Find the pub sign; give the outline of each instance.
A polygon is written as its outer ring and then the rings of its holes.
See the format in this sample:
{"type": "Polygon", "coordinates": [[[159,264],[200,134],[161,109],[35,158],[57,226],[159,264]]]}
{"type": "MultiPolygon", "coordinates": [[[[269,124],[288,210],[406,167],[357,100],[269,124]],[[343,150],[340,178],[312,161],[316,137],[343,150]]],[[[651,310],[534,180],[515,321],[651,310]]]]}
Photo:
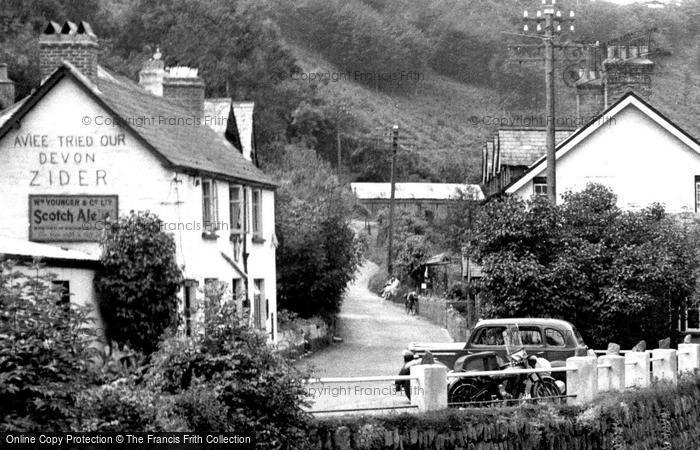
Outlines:
{"type": "Polygon", "coordinates": [[[116,220],[118,216],[118,196],[114,195],[29,195],[29,240],[40,242],[99,242],[102,233],[109,220],[116,220]]]}

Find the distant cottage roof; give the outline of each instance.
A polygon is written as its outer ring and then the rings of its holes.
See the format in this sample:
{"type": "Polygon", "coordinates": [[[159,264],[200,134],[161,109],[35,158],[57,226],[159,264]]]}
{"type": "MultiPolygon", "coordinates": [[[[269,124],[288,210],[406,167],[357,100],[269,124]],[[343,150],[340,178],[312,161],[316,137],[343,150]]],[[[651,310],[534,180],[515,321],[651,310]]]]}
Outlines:
{"type": "MultiPolygon", "coordinates": [[[[143,126],[133,126],[128,123],[121,124],[124,128],[130,131],[165,163],[175,169],[248,182],[274,188],[276,183],[252,163],[244,158],[241,153],[222,136],[205,124],[189,126],[185,125],[166,125],[144,120],[143,126]]],[[[111,74],[102,67],[98,67],[98,76],[95,83],[86,77],[71,64],[65,61],[37,90],[18,105],[13,106],[0,116],[0,139],[2,139],[25,114],[64,77],[72,77],[91,96],[117,118],[130,121],[139,117],[192,118],[192,113],[180,106],[172,103],[166,99],[149,93],[130,80],[111,74]]]]}
{"type": "MultiPolygon", "coordinates": [[[[500,164],[495,168],[497,172],[500,166],[529,166],[546,153],[546,133],[545,129],[539,128],[502,128],[497,131],[497,137],[498,146],[497,151],[500,164]]],[[[557,129],[555,136],[555,142],[558,143],[562,141],[574,131],[573,129],[557,129]]]]}
{"type": "MultiPolygon", "coordinates": [[[[415,182],[411,183],[395,183],[395,198],[402,200],[414,199],[415,200],[435,200],[458,199],[462,193],[466,195],[468,199],[475,200],[480,200],[485,199],[480,186],[471,184],[447,183],[426,183],[415,182]]],[[[351,183],[351,189],[359,199],[366,200],[390,199],[391,183],[358,182],[356,183],[351,183]]]]}

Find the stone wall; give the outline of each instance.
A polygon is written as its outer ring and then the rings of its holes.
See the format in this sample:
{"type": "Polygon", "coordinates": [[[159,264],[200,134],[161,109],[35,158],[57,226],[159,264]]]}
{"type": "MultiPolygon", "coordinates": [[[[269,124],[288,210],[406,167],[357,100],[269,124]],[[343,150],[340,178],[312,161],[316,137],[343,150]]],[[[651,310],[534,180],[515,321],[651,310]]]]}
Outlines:
{"type": "Polygon", "coordinates": [[[661,386],[606,397],[584,408],[559,405],[525,405],[515,408],[452,409],[428,414],[410,414],[317,419],[310,432],[311,448],[335,450],[362,449],[600,449],[696,449],[700,435],[700,382],[697,378],[692,381],[682,383],[676,388],[661,386]]]}
{"type": "Polygon", "coordinates": [[[295,319],[291,322],[279,325],[279,335],[277,345],[278,350],[289,356],[294,357],[322,348],[331,344],[333,336],[333,328],[319,317],[315,317],[310,319],[295,319]]]}

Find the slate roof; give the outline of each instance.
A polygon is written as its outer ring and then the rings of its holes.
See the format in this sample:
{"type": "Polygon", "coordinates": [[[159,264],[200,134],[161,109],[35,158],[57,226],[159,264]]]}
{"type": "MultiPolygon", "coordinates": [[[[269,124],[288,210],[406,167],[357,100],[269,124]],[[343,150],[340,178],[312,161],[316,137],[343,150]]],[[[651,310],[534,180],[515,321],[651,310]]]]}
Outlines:
{"type": "MultiPolygon", "coordinates": [[[[11,112],[12,117],[20,118],[63,77],[71,76],[90,94],[117,116],[127,122],[123,127],[130,130],[148,147],[167,164],[177,169],[262,185],[268,187],[275,187],[276,183],[252,163],[244,158],[240,152],[223,137],[203,123],[199,125],[171,125],[159,123],[158,118],[191,119],[192,113],[180,106],[172,103],[165,99],[151,94],[129,80],[112,74],[100,67],[96,83],[92,82],[70,63],[65,62],[19,107],[11,112]],[[131,126],[136,118],[157,118],[153,121],[143,121],[143,126],[131,126]]],[[[5,118],[5,126],[0,125],[0,139],[9,131],[10,118],[5,118]]]]}
{"type": "MultiPolygon", "coordinates": [[[[395,198],[401,200],[442,200],[459,198],[459,192],[471,193],[471,200],[483,200],[484,198],[482,191],[479,185],[462,184],[454,183],[416,183],[396,183],[395,188],[395,198]]],[[[390,199],[390,191],[391,187],[390,183],[357,182],[351,184],[351,189],[359,199],[364,200],[390,199]]]]}
{"type": "MultiPolygon", "coordinates": [[[[537,128],[502,128],[497,131],[499,147],[498,151],[499,153],[498,158],[500,162],[499,166],[509,165],[510,166],[529,166],[546,153],[546,133],[545,129],[537,128]]],[[[555,143],[557,144],[561,142],[573,133],[574,129],[558,129],[555,134],[555,143]]]]}

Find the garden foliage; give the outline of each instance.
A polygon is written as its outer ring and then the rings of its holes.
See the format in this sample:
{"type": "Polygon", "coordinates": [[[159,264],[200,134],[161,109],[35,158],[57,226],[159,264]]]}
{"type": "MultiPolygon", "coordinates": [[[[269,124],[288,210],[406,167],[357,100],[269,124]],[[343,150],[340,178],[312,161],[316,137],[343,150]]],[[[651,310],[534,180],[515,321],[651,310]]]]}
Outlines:
{"type": "Polygon", "coordinates": [[[305,376],[269,346],[265,335],[248,326],[249,317],[236,311],[234,303],[211,290],[190,336],[169,334],[148,359],[137,358],[135,367],[112,370],[120,361],[99,359],[100,351],[90,309],[75,304],[65,305],[52,287],[50,277],[33,275],[32,271],[18,272],[10,262],[3,262],[0,268],[0,432],[54,431],[131,432],[181,431],[206,433],[233,432],[240,436],[249,436],[258,448],[297,448],[304,445],[308,418],[302,408],[304,393],[302,380],[305,376]]]}
{"type": "Polygon", "coordinates": [[[627,349],[642,339],[652,342],[675,334],[680,312],[694,294],[698,262],[695,229],[668,215],[660,205],[653,205],[637,211],[624,211],[616,206],[617,198],[611,190],[600,185],[590,184],[581,192],[565,192],[562,205],[553,206],[543,198],[535,198],[528,203],[512,197],[488,203],[476,225],[476,253],[483,265],[482,295],[492,317],[538,316],[567,319],[577,326],[590,346],[601,347],[613,341],[627,349]]]}
{"type": "Polygon", "coordinates": [[[59,431],[69,429],[81,405],[78,399],[78,393],[93,380],[88,367],[89,345],[94,339],[94,328],[88,325],[90,314],[89,309],[73,304],[67,305],[62,303],[60,293],[51,285],[51,277],[40,275],[40,265],[36,264],[28,271],[20,272],[11,261],[2,261],[0,269],[0,431],[59,431]]]}
{"type": "Polygon", "coordinates": [[[108,340],[147,353],[154,351],[162,334],[169,328],[177,324],[178,293],[182,279],[181,271],[176,261],[174,238],[161,229],[161,220],[151,213],[132,213],[107,226],[102,239],[102,269],[96,274],[95,283],[99,296],[99,309],[105,325],[105,333],[108,340]]]}

